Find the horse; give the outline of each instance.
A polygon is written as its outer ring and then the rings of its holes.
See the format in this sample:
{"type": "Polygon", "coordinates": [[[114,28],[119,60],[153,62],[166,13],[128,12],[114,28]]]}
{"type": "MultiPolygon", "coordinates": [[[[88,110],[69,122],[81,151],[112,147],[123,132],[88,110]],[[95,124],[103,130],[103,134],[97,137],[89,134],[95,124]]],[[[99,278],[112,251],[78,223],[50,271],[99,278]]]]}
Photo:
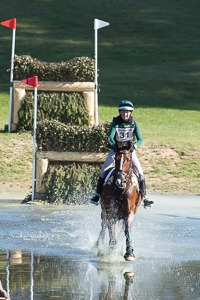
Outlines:
{"type": "Polygon", "coordinates": [[[132,261],[135,257],[130,235],[130,229],[132,225],[134,220],[134,216],[138,208],[142,201],[142,196],[137,187],[133,179],[132,152],[129,146],[122,144],[118,143],[117,148],[115,154],[115,167],[110,178],[104,186],[101,195],[101,229],[96,245],[98,248],[101,241],[103,242],[105,237],[106,229],[108,229],[109,235],[109,245],[111,249],[115,249],[117,242],[115,235],[115,231],[116,223],[122,220],[123,222],[126,241],[126,252],[124,255],[124,259],[127,261],[132,261]]]}

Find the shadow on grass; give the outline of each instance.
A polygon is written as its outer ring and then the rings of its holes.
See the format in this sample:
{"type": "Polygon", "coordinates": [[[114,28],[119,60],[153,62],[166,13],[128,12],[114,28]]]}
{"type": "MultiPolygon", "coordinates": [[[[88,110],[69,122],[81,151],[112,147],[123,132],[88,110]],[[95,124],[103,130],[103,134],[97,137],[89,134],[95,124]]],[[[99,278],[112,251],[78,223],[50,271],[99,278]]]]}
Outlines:
{"type": "MultiPolygon", "coordinates": [[[[21,6],[15,1],[8,0],[1,3],[0,19],[4,20],[6,15],[13,15],[13,10],[17,19],[16,46],[15,54],[20,55],[28,54],[35,58],[45,61],[54,62],[66,61],[77,56],[94,56],[94,34],[93,27],[94,17],[110,22],[110,26],[99,31],[98,48],[99,70],[99,82],[101,90],[99,94],[99,105],[116,106],[121,99],[131,99],[139,107],[148,108],[148,107],[185,109],[186,110],[200,110],[199,95],[199,54],[200,42],[198,29],[200,25],[199,12],[199,5],[197,1],[168,2],[163,1],[151,3],[147,0],[141,2],[129,1],[125,5],[123,0],[119,0],[117,6],[111,1],[76,0],[72,1],[60,0],[58,6],[56,1],[48,1],[42,0],[36,3],[23,0],[20,1],[21,6]]],[[[11,36],[11,31],[7,28],[0,27],[1,38],[0,51],[1,69],[0,67],[1,91],[9,91],[9,75],[6,71],[10,68],[11,36]]]]}

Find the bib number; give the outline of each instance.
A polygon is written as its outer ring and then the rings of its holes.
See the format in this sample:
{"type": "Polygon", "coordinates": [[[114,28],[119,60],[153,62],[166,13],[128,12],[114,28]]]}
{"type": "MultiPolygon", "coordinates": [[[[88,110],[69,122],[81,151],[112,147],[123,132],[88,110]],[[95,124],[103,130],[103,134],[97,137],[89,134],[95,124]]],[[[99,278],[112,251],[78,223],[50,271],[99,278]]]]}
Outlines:
{"type": "Polygon", "coordinates": [[[126,141],[133,140],[133,128],[116,128],[116,140],[120,142],[126,141]]]}

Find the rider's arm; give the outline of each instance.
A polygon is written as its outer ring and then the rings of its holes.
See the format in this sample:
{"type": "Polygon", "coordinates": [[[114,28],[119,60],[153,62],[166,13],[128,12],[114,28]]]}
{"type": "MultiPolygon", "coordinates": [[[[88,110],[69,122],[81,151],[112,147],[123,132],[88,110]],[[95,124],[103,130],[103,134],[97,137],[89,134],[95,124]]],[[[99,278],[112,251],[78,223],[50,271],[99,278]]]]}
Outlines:
{"type": "Polygon", "coordinates": [[[139,125],[136,121],[135,123],[135,129],[134,133],[136,137],[137,142],[136,142],[135,146],[139,148],[142,144],[142,136],[139,125]]]}
{"type": "Polygon", "coordinates": [[[115,140],[115,136],[116,132],[115,124],[116,123],[112,122],[109,132],[108,138],[108,142],[111,147],[112,147],[116,144],[115,140]]]}

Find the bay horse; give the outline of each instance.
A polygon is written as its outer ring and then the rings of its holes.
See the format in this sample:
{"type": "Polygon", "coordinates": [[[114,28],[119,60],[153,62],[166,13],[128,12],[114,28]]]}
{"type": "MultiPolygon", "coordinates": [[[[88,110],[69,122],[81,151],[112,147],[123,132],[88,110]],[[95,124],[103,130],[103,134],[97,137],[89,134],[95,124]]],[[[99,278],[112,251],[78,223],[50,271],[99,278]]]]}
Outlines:
{"type": "Polygon", "coordinates": [[[133,179],[132,157],[131,157],[132,153],[130,149],[130,143],[124,143],[117,143],[117,148],[115,154],[115,167],[111,176],[105,185],[101,194],[101,230],[96,244],[97,248],[102,240],[103,243],[104,239],[106,230],[108,227],[109,237],[109,245],[113,250],[117,243],[115,235],[115,227],[117,222],[122,220],[123,222],[126,241],[126,252],[124,255],[125,260],[130,261],[134,259],[133,248],[130,235],[130,229],[133,223],[134,219],[134,215],[142,201],[142,197],[133,179]]]}

